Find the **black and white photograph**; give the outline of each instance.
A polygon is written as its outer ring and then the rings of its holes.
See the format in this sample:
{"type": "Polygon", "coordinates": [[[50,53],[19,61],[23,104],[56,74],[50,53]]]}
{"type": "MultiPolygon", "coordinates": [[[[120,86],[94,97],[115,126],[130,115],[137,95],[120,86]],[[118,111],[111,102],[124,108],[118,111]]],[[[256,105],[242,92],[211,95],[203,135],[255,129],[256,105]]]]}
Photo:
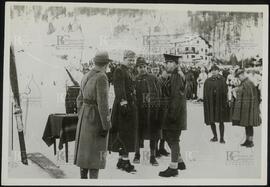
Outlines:
{"type": "Polygon", "coordinates": [[[1,183],[5,185],[202,185],[208,184],[237,185],[263,185],[267,184],[268,120],[268,5],[260,5],[136,4],[128,3],[6,2],[5,6],[4,57],[3,81],[2,162],[1,183]]]}

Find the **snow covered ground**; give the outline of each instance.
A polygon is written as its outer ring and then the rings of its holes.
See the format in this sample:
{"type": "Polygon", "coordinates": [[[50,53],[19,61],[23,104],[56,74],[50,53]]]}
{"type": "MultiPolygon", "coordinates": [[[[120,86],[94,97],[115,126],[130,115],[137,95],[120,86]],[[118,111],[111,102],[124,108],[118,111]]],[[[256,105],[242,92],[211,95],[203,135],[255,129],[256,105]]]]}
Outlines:
{"type": "MultiPolygon", "coordinates": [[[[186,170],[179,173],[179,178],[259,178],[261,169],[260,165],[261,161],[261,144],[260,140],[261,128],[255,128],[254,134],[254,138],[255,147],[251,148],[244,148],[239,146],[244,140],[244,128],[234,127],[229,123],[225,125],[225,138],[226,144],[213,143],[208,140],[212,137],[210,128],[203,124],[203,109],[202,104],[197,104],[188,102],[188,130],[182,133],[180,142],[181,148],[181,152],[187,166],[186,170]]],[[[100,171],[100,178],[105,179],[149,179],[160,178],[158,172],[167,168],[170,161],[170,157],[162,157],[158,159],[160,165],[156,167],[149,164],[149,141],[144,142],[145,147],[141,152],[142,156],[141,160],[141,164],[135,165],[137,172],[136,174],[129,174],[116,169],[116,165],[118,157],[117,153],[108,154],[106,169],[100,171]]],[[[73,164],[73,159],[74,142],[69,143],[69,163],[65,163],[65,158],[64,149],[58,152],[58,156],[53,154],[53,146],[49,147],[43,142],[41,138],[45,125],[45,121],[41,124],[34,124],[28,127],[26,138],[27,152],[41,152],[51,160],[58,165],[61,170],[63,170],[67,178],[79,178],[79,168],[73,164]]],[[[9,162],[9,171],[8,176],[12,178],[51,178],[47,173],[31,162],[29,166],[25,166],[16,161],[14,162],[11,155],[9,162]]],[[[18,141],[15,133],[15,150],[18,150],[18,141]]],[[[135,154],[131,154],[132,160],[135,154]]]]}

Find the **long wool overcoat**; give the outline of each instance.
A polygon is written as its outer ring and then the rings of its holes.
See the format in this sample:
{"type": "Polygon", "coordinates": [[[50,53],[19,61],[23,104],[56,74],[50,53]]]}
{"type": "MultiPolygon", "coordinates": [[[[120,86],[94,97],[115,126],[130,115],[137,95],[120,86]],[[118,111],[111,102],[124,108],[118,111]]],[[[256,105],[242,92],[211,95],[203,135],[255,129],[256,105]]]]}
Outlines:
{"type": "Polygon", "coordinates": [[[206,79],[204,86],[203,102],[204,110],[204,120],[206,125],[210,125],[211,123],[220,122],[229,122],[229,116],[230,112],[229,105],[227,101],[227,95],[228,89],[225,80],[222,75],[218,75],[216,76],[212,76],[206,79]]]}
{"type": "Polygon", "coordinates": [[[109,150],[114,152],[118,152],[121,147],[128,152],[134,152],[136,143],[138,141],[137,137],[138,125],[138,121],[136,101],[135,88],[135,81],[127,66],[121,65],[114,70],[113,81],[114,88],[115,94],[115,98],[112,110],[112,128],[110,132],[109,150]],[[126,107],[121,106],[120,102],[127,101],[126,107]]]}
{"type": "Polygon", "coordinates": [[[75,147],[75,156],[74,163],[78,166],[83,168],[96,169],[104,169],[106,162],[106,155],[108,144],[108,137],[101,137],[98,133],[102,130],[109,130],[111,126],[110,119],[109,109],[108,104],[108,80],[106,74],[98,68],[94,68],[84,76],[81,83],[81,87],[79,95],[77,99],[78,115],[78,123],[76,132],[75,147]],[[85,102],[90,100],[93,104],[85,102]]]}
{"type": "Polygon", "coordinates": [[[138,125],[139,135],[140,139],[158,139],[160,138],[160,134],[161,124],[159,120],[160,103],[161,91],[160,85],[158,79],[153,75],[146,73],[147,74],[142,74],[137,76],[136,79],[136,96],[137,100],[138,116],[138,125]]]}
{"type": "Polygon", "coordinates": [[[243,81],[242,81],[236,92],[236,100],[233,107],[233,111],[232,115],[233,125],[242,126],[260,126],[261,122],[260,112],[259,105],[259,92],[258,90],[252,82],[247,78],[243,81]]]}

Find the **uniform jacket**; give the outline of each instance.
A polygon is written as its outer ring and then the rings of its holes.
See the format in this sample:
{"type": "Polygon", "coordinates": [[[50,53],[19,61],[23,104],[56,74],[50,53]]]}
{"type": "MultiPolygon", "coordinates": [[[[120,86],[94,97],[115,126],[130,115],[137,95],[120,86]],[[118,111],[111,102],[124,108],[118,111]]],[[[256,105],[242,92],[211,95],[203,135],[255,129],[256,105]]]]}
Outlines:
{"type": "Polygon", "coordinates": [[[160,101],[164,104],[167,104],[164,106],[164,110],[162,124],[162,129],[177,130],[186,130],[187,128],[187,113],[186,98],[185,94],[186,88],[186,83],[185,78],[180,75],[176,69],[171,75],[169,79],[163,83],[162,88],[163,101],[160,101]]]}

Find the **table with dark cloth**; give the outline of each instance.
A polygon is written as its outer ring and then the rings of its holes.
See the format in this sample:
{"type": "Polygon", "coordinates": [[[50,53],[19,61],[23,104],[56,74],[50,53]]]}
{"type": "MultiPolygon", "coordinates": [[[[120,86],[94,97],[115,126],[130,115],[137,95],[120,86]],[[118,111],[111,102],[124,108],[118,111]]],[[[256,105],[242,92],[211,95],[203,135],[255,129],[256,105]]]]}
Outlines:
{"type": "Polygon", "coordinates": [[[76,114],[50,114],[48,118],[42,139],[49,146],[53,145],[54,143],[54,154],[56,154],[56,139],[59,139],[59,143],[58,147],[60,151],[63,147],[63,144],[65,144],[66,158],[66,162],[68,162],[68,142],[73,141],[75,140],[76,130],[78,119],[78,115],[76,114]]]}

